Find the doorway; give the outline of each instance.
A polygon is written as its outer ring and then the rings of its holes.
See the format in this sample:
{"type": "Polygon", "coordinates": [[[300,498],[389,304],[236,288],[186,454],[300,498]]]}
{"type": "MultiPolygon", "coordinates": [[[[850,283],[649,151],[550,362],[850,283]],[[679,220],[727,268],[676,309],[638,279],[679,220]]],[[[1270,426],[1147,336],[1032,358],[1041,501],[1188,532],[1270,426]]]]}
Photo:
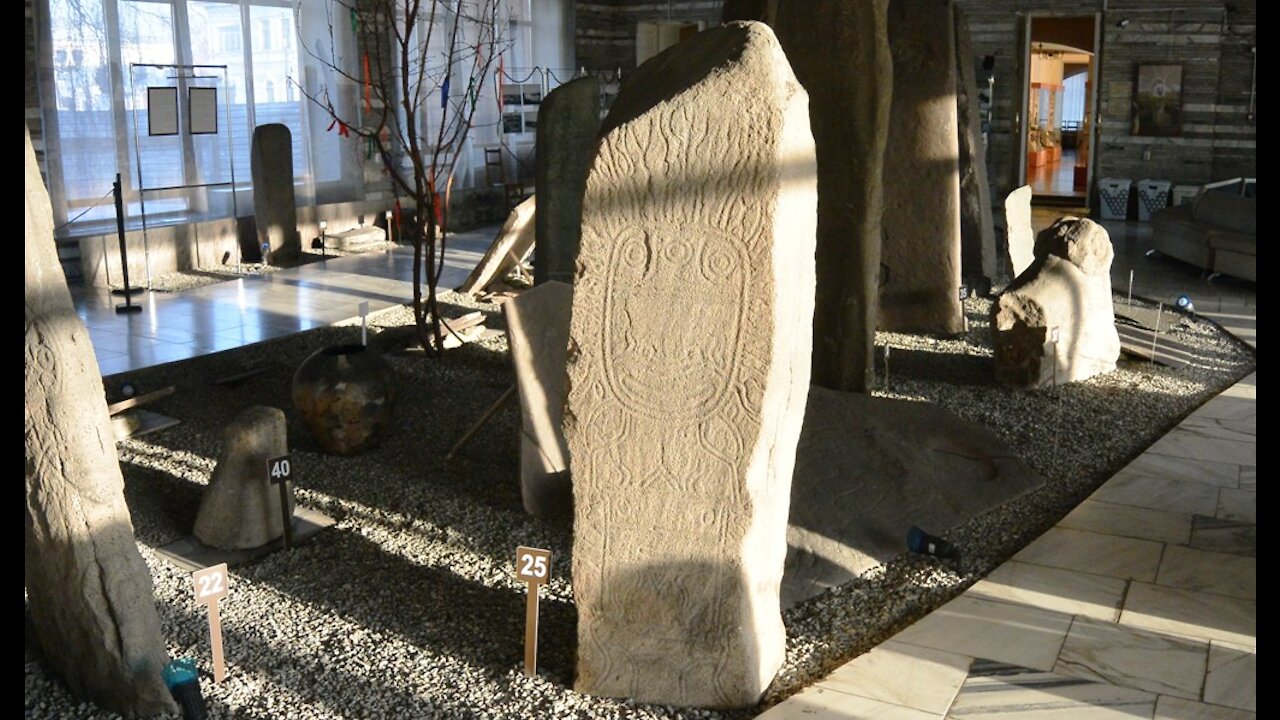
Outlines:
{"type": "Polygon", "coordinates": [[[1093,178],[1093,150],[1096,133],[1098,72],[1099,18],[1095,15],[1064,17],[1031,14],[1021,18],[1022,98],[1019,149],[1016,161],[1020,184],[1031,185],[1034,204],[1087,207],[1093,178]]]}

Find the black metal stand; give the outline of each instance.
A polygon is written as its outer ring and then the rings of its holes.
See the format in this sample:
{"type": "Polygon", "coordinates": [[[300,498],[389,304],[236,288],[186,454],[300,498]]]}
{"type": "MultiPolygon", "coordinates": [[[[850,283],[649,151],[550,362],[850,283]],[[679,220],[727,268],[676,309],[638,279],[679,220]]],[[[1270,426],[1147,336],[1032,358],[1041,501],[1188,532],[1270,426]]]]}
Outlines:
{"type": "Polygon", "coordinates": [[[117,173],[113,186],[113,191],[117,217],[117,224],[124,289],[118,293],[124,295],[126,304],[116,306],[115,312],[119,314],[138,313],[142,312],[142,306],[132,304],[132,293],[141,292],[142,288],[131,288],[129,278],[127,251],[124,222],[124,216],[120,173],[117,173]]]}

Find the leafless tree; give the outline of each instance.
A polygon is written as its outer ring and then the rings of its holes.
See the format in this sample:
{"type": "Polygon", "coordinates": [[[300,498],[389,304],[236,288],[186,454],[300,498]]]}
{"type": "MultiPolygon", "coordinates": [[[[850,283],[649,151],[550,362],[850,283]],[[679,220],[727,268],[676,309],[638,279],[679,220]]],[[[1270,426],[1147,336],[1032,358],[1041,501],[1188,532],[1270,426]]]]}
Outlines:
{"type": "Polygon", "coordinates": [[[409,235],[414,247],[413,309],[419,342],[428,353],[438,356],[443,346],[437,292],[447,247],[448,209],[456,165],[473,123],[477,105],[507,43],[500,32],[500,0],[329,0],[326,6],[330,41],[328,49],[301,45],[309,55],[361,89],[354,113],[342,111],[333,101],[329,87],[300,90],[334,120],[340,131],[361,137],[376,153],[397,192],[411,199],[416,209],[409,235]],[[353,32],[359,40],[358,62],[337,52],[337,33],[353,32]]]}

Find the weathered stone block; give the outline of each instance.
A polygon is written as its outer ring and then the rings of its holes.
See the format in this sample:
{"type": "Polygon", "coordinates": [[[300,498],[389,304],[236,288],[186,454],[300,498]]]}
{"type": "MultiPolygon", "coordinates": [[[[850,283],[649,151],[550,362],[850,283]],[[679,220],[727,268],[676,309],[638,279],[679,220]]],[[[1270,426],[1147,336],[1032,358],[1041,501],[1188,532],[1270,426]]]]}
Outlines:
{"type": "Polygon", "coordinates": [[[815,160],[806,93],[795,78],[770,28],[758,23],[737,23],[706,30],[650,60],[629,76],[606,119],[588,181],[570,333],[565,431],[572,462],[575,522],[574,589],[578,607],[577,691],[678,705],[739,706],[756,703],[780,666],[785,644],[779,601],[790,480],[810,372],[816,218],[815,160]]]}
{"type": "Polygon", "coordinates": [[[1065,216],[1036,236],[1034,262],[1000,296],[993,307],[996,377],[1002,384],[1030,388],[1079,380],[1114,370],[1121,348],[1114,318],[1110,274],[1113,251],[1106,229],[1091,220],[1065,216]]]}
{"type": "MultiPolygon", "coordinates": [[[[223,430],[221,447],[215,468],[197,514],[193,534],[206,545],[223,549],[245,549],[259,547],[284,535],[279,488],[270,483],[267,474],[267,460],[287,453],[286,419],[282,410],[273,407],[253,406],[243,411],[223,430]]],[[[292,485],[288,490],[290,518],[293,511],[292,485]]]]}
{"type": "Polygon", "coordinates": [[[880,325],[881,330],[951,334],[964,329],[959,289],[961,281],[960,201],[954,36],[951,4],[945,0],[899,0],[890,3],[888,21],[893,70],[893,86],[888,140],[885,151],[882,261],[886,269],[880,291],[880,325]]]}
{"type": "Polygon", "coordinates": [[[266,244],[270,246],[269,255],[263,261],[273,264],[295,260],[301,251],[301,242],[297,224],[292,157],[291,133],[287,125],[279,123],[258,125],[254,130],[251,148],[251,171],[253,184],[254,212],[259,248],[266,244]]]}
{"type": "Polygon", "coordinates": [[[599,81],[594,75],[573,80],[549,92],[539,106],[536,147],[537,210],[535,215],[537,260],[534,266],[535,284],[553,280],[572,284],[581,234],[582,204],[587,176],[600,124],[600,98],[599,81]]]}
{"type": "Polygon", "coordinates": [[[569,516],[572,510],[572,490],[568,465],[569,455],[562,427],[565,396],[566,360],[573,286],[552,280],[525,291],[502,305],[507,322],[510,351],[518,385],[522,424],[520,455],[521,494],[525,510],[536,517],[557,518],[569,516]]]}

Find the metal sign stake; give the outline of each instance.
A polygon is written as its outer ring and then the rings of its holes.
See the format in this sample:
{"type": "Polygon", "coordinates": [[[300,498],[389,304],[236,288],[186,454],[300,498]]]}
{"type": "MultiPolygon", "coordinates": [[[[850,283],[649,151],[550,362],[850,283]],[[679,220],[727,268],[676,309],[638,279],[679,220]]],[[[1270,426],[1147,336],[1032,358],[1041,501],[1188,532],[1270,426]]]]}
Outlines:
{"type": "Polygon", "coordinates": [[[536,677],[537,631],[538,625],[539,587],[548,581],[551,554],[549,550],[519,546],[516,555],[516,578],[527,583],[526,625],[525,642],[524,671],[527,676],[536,677]]]}
{"type": "Polygon", "coordinates": [[[210,631],[211,649],[215,683],[219,683],[226,677],[226,671],[223,651],[219,609],[219,599],[227,596],[229,589],[229,579],[226,562],[192,573],[196,604],[208,606],[208,620],[210,631]]]}

